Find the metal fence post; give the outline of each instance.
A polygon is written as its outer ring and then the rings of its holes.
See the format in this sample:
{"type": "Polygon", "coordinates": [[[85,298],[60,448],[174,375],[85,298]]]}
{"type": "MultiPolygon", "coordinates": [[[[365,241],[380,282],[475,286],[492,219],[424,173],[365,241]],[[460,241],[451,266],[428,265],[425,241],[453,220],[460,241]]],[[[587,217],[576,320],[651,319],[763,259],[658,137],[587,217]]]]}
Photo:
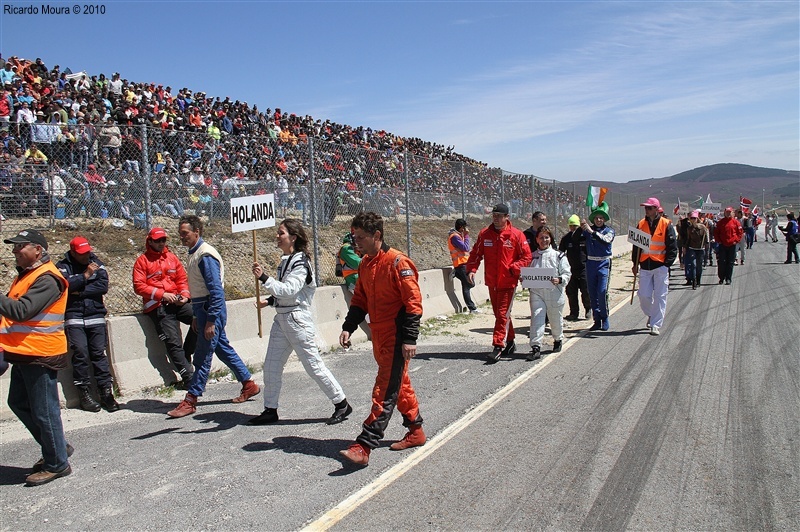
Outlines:
{"type": "Polygon", "coordinates": [[[460,163],[461,185],[461,192],[462,218],[466,220],[466,189],[464,167],[464,163],[462,160],[460,163]]]}
{"type": "Polygon", "coordinates": [[[405,198],[406,230],[407,246],[407,257],[412,258],[411,226],[410,207],[409,177],[408,172],[408,152],[404,150],[403,155],[404,162],[403,171],[404,178],[405,198]]]}
{"type": "MultiPolygon", "coordinates": [[[[149,152],[147,128],[145,124],[141,124],[139,128],[141,133],[142,149],[141,165],[143,170],[142,175],[144,179],[144,199],[143,197],[146,229],[150,229],[153,225],[151,205],[151,166],[149,163],[149,152]]],[[[209,222],[211,221],[211,217],[209,217],[209,222]]]]}
{"type": "Polygon", "coordinates": [[[502,169],[498,167],[497,171],[498,171],[500,175],[500,180],[499,178],[500,184],[500,203],[506,204],[505,203],[505,191],[504,174],[502,169]]]}
{"type": "Polygon", "coordinates": [[[317,196],[315,182],[316,181],[315,172],[314,152],[313,139],[309,137],[308,141],[309,161],[309,177],[311,197],[311,217],[313,237],[313,250],[316,285],[321,287],[319,257],[319,242],[318,231],[317,210],[316,206],[317,202],[317,196]]]}

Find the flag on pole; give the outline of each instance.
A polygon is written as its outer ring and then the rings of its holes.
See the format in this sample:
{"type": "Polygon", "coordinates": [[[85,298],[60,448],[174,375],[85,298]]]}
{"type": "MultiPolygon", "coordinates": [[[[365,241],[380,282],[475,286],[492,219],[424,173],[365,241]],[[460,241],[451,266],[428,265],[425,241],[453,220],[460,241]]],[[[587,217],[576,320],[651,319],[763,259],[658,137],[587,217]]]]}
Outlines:
{"type": "Polygon", "coordinates": [[[586,200],[586,204],[590,209],[594,209],[602,203],[606,194],[609,190],[606,188],[593,186],[589,185],[586,200]]]}
{"type": "Polygon", "coordinates": [[[711,197],[709,192],[709,194],[708,193],[707,197],[704,203],[712,203],[711,197]]]}
{"type": "Polygon", "coordinates": [[[748,214],[753,201],[749,199],[742,196],[740,196],[740,208],[742,209],[744,214],[748,214]]]}
{"type": "Polygon", "coordinates": [[[678,197],[678,202],[674,208],[673,212],[677,215],[680,209],[680,200],[678,197]]]}

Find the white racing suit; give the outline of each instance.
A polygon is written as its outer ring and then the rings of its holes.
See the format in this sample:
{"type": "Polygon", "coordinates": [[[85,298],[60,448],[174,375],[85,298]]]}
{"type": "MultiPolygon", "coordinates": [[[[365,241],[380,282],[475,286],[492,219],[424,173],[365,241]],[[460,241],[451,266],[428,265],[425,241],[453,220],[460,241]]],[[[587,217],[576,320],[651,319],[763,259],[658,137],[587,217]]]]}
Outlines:
{"type": "Polygon", "coordinates": [[[541,347],[545,329],[545,314],[548,317],[554,341],[563,341],[563,315],[562,311],[565,301],[565,288],[571,276],[571,270],[565,253],[560,252],[550,246],[545,250],[537,250],[533,252],[531,267],[552,268],[557,269],[557,275],[561,280],[560,284],[545,288],[529,288],[530,296],[531,317],[530,334],[530,345],[541,347]]]}
{"type": "Polygon", "coordinates": [[[275,299],[274,304],[276,315],[269,334],[269,340],[263,368],[264,376],[264,407],[277,409],[282,383],[283,370],[290,354],[294,350],[306,371],[315,381],[333,404],[337,404],[345,399],[345,393],[320,356],[315,340],[316,333],[310,308],[316,288],[310,266],[304,254],[299,252],[283,257],[277,271],[277,278],[270,277],[261,284],[275,299]]]}

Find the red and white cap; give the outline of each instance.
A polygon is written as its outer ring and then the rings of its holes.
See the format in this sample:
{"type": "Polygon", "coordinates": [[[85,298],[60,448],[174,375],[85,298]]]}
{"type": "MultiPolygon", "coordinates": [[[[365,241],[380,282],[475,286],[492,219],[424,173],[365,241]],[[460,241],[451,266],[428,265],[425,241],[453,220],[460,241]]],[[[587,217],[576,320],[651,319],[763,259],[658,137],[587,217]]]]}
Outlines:
{"type": "Polygon", "coordinates": [[[168,238],[168,236],[164,229],[157,227],[153,227],[148,234],[148,239],[154,240],[158,240],[162,238],[168,238]]]}
{"type": "Polygon", "coordinates": [[[70,249],[75,253],[81,255],[93,251],[93,249],[86,238],[79,236],[77,236],[70,241],[70,249]]]}

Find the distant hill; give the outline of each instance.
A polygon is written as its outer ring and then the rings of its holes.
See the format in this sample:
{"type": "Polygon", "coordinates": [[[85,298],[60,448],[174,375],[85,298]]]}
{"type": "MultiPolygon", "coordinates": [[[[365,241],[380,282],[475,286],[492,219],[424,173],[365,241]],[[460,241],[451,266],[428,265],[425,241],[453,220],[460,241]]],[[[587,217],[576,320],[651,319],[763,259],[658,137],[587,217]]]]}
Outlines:
{"type": "Polygon", "coordinates": [[[740,195],[746,197],[763,207],[770,208],[780,205],[791,205],[796,209],[800,204],[800,172],[760,167],[734,163],[720,163],[697,168],[666,177],[637,180],[626,183],[592,182],[592,184],[609,187],[610,191],[635,195],[641,197],[657,196],[665,204],[673,205],[677,200],[695,202],[700,198],[704,199],[710,194],[713,201],[728,205],[738,204],[740,195]]]}

